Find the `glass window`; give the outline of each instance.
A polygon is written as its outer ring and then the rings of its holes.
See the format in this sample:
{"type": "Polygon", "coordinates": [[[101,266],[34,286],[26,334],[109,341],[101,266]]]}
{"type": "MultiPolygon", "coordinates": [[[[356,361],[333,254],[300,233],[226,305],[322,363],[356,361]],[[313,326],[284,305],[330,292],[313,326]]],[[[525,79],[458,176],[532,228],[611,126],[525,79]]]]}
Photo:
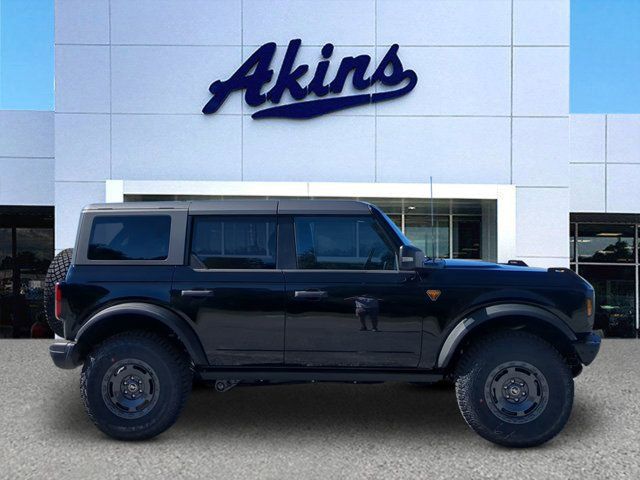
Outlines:
{"type": "Polygon", "coordinates": [[[14,279],[14,275],[12,245],[12,228],[0,228],[0,338],[9,338],[13,336],[12,308],[14,291],[13,287],[14,279]]]}
{"type": "Polygon", "coordinates": [[[402,222],[402,216],[400,215],[388,216],[385,212],[381,211],[380,212],[385,219],[390,225],[403,244],[407,245],[411,244],[411,242],[404,233],[401,228],[402,222]]]}
{"type": "Polygon", "coordinates": [[[469,216],[453,216],[453,250],[452,254],[453,258],[468,259],[481,259],[481,249],[480,251],[482,232],[481,217],[469,216]]]}
{"type": "Polygon", "coordinates": [[[571,222],[570,227],[570,258],[570,262],[576,262],[575,239],[576,224],[571,222]]]}
{"type": "Polygon", "coordinates": [[[476,200],[456,199],[451,201],[451,213],[454,215],[474,215],[481,216],[483,212],[483,208],[486,208],[487,205],[495,204],[495,202],[484,200],[476,200]]]}
{"type": "Polygon", "coordinates": [[[46,273],[53,256],[53,233],[52,229],[46,228],[16,228],[17,255],[17,263],[20,270],[20,276],[21,282],[20,289],[20,293],[25,295],[28,299],[36,302],[41,301],[43,293],[44,283],[44,277],[46,273]]]}
{"type": "Polygon", "coordinates": [[[46,322],[42,301],[44,278],[54,252],[53,207],[20,207],[0,207],[0,338],[49,338],[53,335],[46,322]]]}
{"type": "Polygon", "coordinates": [[[405,231],[406,235],[416,247],[420,248],[424,252],[427,257],[449,258],[449,216],[435,216],[433,224],[436,232],[432,232],[432,221],[430,216],[424,215],[405,215],[405,231]]]}
{"type": "Polygon", "coordinates": [[[16,228],[16,266],[19,270],[19,279],[17,287],[19,288],[19,301],[16,306],[24,312],[18,317],[24,320],[22,322],[14,321],[14,334],[23,337],[32,336],[33,325],[37,323],[45,326],[46,322],[43,312],[42,300],[44,292],[44,281],[48,267],[53,257],[54,246],[53,229],[49,228],[16,228]]]}
{"type": "Polygon", "coordinates": [[[616,263],[629,263],[634,262],[634,225],[600,224],[578,224],[577,250],[579,262],[616,263]]]}
{"type": "Polygon", "coordinates": [[[298,268],[303,269],[370,270],[391,270],[396,269],[396,257],[395,248],[389,243],[379,225],[371,217],[322,216],[324,217],[296,217],[295,222],[295,233],[298,268]]]}
{"type": "Polygon", "coordinates": [[[171,219],[169,215],[130,215],[128,216],[99,216],[94,219],[90,236],[88,254],[89,260],[163,260],[167,258],[169,247],[171,219]]]}
{"type": "MultiPolygon", "coordinates": [[[[497,262],[497,200],[477,199],[441,199],[417,198],[379,198],[331,197],[331,199],[358,200],[369,202],[375,205],[394,222],[411,243],[421,249],[429,256],[434,255],[441,258],[459,258],[480,259],[497,262]],[[431,223],[430,218],[432,211],[435,218],[435,253],[431,247],[431,223]],[[464,220],[470,218],[479,219],[479,225],[464,220]],[[449,245],[452,237],[454,245],[449,245]],[[449,229],[457,229],[458,233],[449,229]]],[[[200,200],[249,199],[273,199],[284,198],[277,196],[258,196],[174,195],[125,195],[125,201],[200,200]]],[[[285,197],[292,199],[311,199],[325,200],[329,197],[285,197]]],[[[430,192],[425,190],[425,196],[430,192]]]]}
{"type": "Polygon", "coordinates": [[[445,199],[434,199],[433,202],[427,198],[420,199],[404,199],[404,207],[403,214],[410,215],[431,216],[432,210],[434,215],[450,215],[452,206],[451,200],[445,199]]]}
{"type": "Polygon", "coordinates": [[[12,228],[0,228],[0,295],[7,293],[11,293],[13,289],[12,283],[13,271],[12,244],[12,228]]]}
{"type": "Polygon", "coordinates": [[[602,330],[606,337],[635,337],[635,267],[629,266],[583,265],[579,265],[579,274],[592,284],[595,291],[596,303],[594,329],[602,330]]]}
{"type": "Polygon", "coordinates": [[[194,218],[191,251],[191,265],[197,268],[220,269],[272,269],[276,267],[276,224],[275,217],[265,216],[241,217],[199,216],[194,218]]]}

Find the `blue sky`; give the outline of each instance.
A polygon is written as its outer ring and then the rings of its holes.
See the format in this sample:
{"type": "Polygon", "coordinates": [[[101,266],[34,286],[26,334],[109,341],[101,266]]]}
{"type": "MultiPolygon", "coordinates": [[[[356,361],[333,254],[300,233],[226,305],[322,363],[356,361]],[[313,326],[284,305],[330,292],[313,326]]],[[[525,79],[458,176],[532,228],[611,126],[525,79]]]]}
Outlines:
{"type": "Polygon", "coordinates": [[[0,0],[0,109],[35,110],[53,110],[54,104],[53,92],[54,88],[54,0],[0,0]]]}
{"type": "MultiPolygon", "coordinates": [[[[571,32],[570,109],[571,113],[640,113],[640,0],[571,0],[571,32]]],[[[0,0],[0,109],[53,110],[54,106],[54,0],[0,0]]]]}
{"type": "Polygon", "coordinates": [[[640,113],[640,0],[572,0],[571,4],[570,99],[570,113],[640,113]]]}

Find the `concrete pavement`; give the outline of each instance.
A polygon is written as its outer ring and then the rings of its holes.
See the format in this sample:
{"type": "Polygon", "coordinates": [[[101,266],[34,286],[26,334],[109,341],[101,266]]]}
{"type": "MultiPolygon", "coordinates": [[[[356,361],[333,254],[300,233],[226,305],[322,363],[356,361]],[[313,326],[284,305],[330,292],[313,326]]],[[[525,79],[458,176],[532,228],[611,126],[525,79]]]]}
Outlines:
{"type": "Polygon", "coordinates": [[[507,478],[511,479],[640,478],[640,340],[606,340],[598,360],[577,379],[574,410],[566,429],[555,439],[542,447],[526,450],[510,450],[487,443],[468,428],[458,412],[453,390],[442,388],[417,388],[402,384],[357,385],[327,384],[239,388],[218,395],[211,389],[195,389],[178,423],[158,438],[143,443],[125,443],[111,440],[95,428],[84,414],[79,395],[79,370],[63,371],[55,368],[48,357],[48,341],[24,340],[0,340],[0,479],[40,478],[78,479],[107,478],[278,478],[430,478],[507,478]]]}

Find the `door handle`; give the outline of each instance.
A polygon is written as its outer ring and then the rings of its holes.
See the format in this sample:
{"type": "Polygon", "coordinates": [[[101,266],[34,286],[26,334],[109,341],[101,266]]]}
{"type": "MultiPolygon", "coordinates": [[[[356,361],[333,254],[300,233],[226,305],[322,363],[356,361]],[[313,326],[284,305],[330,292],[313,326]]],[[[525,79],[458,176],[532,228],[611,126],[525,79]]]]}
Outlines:
{"type": "Polygon", "coordinates": [[[184,297],[209,297],[214,295],[214,291],[213,290],[201,289],[194,289],[192,290],[181,290],[181,296],[184,297]]]}
{"type": "Polygon", "coordinates": [[[294,298],[308,300],[319,300],[328,296],[326,291],[314,290],[304,290],[300,291],[294,291],[294,298]]]}

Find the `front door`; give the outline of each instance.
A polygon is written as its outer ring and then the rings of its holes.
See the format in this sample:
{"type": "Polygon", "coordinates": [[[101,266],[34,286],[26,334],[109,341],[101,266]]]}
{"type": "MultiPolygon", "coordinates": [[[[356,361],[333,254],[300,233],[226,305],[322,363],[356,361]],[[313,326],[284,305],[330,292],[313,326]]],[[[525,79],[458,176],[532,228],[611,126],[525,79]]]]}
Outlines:
{"type": "Polygon", "coordinates": [[[295,366],[391,367],[409,368],[418,366],[420,355],[423,307],[419,303],[424,300],[414,273],[397,270],[396,248],[371,216],[298,216],[293,219],[297,268],[285,270],[286,300],[285,364],[295,366]]]}
{"type": "Polygon", "coordinates": [[[200,215],[192,217],[189,265],[176,268],[172,290],[172,302],[177,309],[188,314],[195,324],[210,364],[218,366],[268,365],[279,366],[283,365],[284,347],[284,287],[282,270],[276,270],[276,216],[218,216],[200,215]]]}

